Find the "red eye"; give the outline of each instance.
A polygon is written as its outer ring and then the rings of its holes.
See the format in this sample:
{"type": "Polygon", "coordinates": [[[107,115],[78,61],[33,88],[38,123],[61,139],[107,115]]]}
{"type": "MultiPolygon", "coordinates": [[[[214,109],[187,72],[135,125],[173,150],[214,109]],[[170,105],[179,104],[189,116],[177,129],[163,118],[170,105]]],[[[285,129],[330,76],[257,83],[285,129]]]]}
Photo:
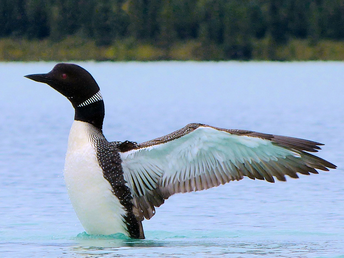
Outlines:
{"type": "Polygon", "coordinates": [[[67,78],[67,74],[65,73],[64,73],[61,75],[62,79],[66,79],[67,78]]]}

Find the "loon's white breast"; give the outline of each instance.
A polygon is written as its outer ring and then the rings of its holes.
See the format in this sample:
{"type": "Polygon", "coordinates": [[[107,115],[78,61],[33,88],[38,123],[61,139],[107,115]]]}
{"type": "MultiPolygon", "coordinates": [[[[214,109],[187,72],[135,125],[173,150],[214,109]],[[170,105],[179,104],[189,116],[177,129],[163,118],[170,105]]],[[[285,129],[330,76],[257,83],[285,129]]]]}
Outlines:
{"type": "Polygon", "coordinates": [[[121,233],[128,235],[122,216],[125,214],[125,210],[113,193],[110,183],[103,177],[103,172],[98,162],[95,145],[92,141],[92,135],[100,137],[103,137],[96,129],[95,127],[88,123],[79,121],[74,121],[70,132],[64,172],[65,180],[69,196],[75,211],[84,228],[88,234],[95,234],[108,235],[117,233],[121,233]]]}

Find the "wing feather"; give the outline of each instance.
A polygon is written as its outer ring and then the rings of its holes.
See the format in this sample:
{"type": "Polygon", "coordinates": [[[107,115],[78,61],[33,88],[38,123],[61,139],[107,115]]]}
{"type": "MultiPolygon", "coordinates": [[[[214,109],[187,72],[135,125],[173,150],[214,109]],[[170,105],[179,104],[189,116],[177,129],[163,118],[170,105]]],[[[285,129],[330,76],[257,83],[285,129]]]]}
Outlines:
{"type": "Polygon", "coordinates": [[[155,213],[155,207],[159,207],[170,196],[176,193],[182,193],[206,189],[235,180],[240,180],[245,176],[254,179],[265,180],[269,182],[274,182],[275,178],[281,181],[286,181],[285,175],[294,178],[298,178],[297,173],[308,175],[312,173],[318,173],[316,169],[325,171],[336,166],[329,162],[307,152],[317,152],[322,144],[313,141],[241,130],[230,130],[217,128],[201,124],[190,124],[185,127],[170,134],[145,143],[132,145],[132,149],[126,149],[120,152],[125,179],[132,192],[135,208],[140,214],[149,220],[155,213]]]}

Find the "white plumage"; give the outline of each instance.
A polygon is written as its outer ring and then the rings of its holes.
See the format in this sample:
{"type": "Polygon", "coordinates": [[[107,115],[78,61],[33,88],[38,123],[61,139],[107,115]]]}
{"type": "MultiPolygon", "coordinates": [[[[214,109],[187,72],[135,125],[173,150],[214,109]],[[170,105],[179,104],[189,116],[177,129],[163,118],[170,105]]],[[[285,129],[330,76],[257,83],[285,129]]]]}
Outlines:
{"type": "Polygon", "coordinates": [[[88,123],[78,121],[74,121],[70,133],[68,143],[68,147],[65,164],[64,176],[69,196],[74,209],[81,223],[88,234],[98,234],[107,235],[117,233],[122,233],[129,236],[123,221],[123,215],[125,215],[125,211],[123,207],[119,202],[118,198],[113,194],[111,185],[108,181],[104,179],[103,171],[99,165],[96,154],[96,150],[91,138],[91,136],[95,137],[99,137],[99,133],[93,126],[88,123]]]}

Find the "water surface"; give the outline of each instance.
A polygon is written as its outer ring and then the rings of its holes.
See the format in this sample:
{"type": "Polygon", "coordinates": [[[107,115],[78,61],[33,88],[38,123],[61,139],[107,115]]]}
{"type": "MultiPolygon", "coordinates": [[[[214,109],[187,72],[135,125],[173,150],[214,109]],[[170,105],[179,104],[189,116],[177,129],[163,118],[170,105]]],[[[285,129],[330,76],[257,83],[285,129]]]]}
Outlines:
{"type": "Polygon", "coordinates": [[[81,64],[93,74],[101,87],[106,107],[104,132],[109,140],[131,140],[140,142],[164,135],[180,128],[191,122],[199,122],[225,128],[245,129],[310,139],[326,143],[319,155],[338,165],[338,169],[330,172],[322,172],[318,175],[302,176],[297,180],[289,179],[287,183],[279,182],[275,184],[247,179],[197,193],[181,194],[173,196],[157,210],[157,214],[149,221],[144,222],[146,240],[131,240],[119,235],[108,237],[92,237],[85,234],[69,202],[62,175],[68,135],[73,117],[72,107],[66,99],[46,85],[35,83],[24,78],[26,74],[48,72],[55,63],[0,63],[0,133],[0,257],[203,257],[344,257],[344,176],[343,172],[344,62],[279,63],[261,62],[205,62],[101,63],[87,62],[81,64]]]}

